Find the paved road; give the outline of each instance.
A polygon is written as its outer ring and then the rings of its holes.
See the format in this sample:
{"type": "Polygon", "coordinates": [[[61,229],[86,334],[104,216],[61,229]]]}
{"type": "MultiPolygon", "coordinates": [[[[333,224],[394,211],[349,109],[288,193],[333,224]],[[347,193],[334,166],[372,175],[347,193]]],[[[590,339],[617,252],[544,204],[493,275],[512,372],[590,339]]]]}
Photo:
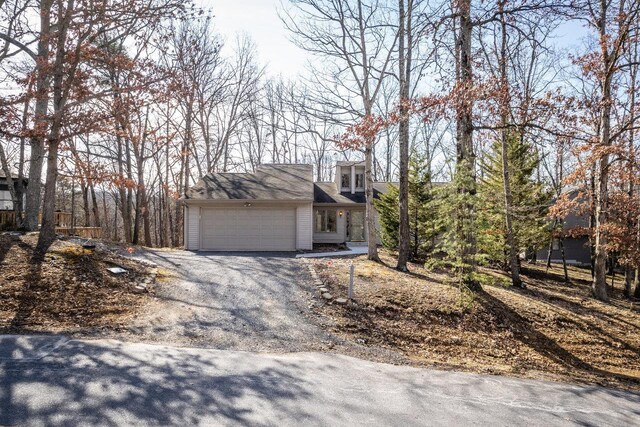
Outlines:
{"type": "Polygon", "coordinates": [[[167,281],[160,281],[156,287],[157,300],[137,320],[132,328],[137,340],[223,349],[283,352],[317,350],[334,339],[310,319],[308,307],[312,284],[305,264],[291,254],[273,253],[196,253],[185,251],[146,251],[137,255],[170,271],[175,277],[167,281]]]}
{"type": "Polygon", "coordinates": [[[538,425],[542,426],[571,425],[625,426],[640,425],[640,394],[592,387],[430,370],[373,363],[343,356],[316,353],[272,354],[204,349],[193,349],[126,343],[110,340],[78,341],[55,336],[41,337],[22,337],[0,336],[0,425],[31,425],[66,426],[83,425],[388,425],[393,426],[428,425],[486,425],[497,426],[538,425]]]}

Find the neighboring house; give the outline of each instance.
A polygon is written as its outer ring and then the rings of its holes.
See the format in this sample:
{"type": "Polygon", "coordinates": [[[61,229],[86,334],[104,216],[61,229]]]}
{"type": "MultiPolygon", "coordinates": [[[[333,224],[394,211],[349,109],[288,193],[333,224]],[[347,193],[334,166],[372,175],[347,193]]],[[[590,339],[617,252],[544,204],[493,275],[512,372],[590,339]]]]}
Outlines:
{"type": "MultiPolygon", "coordinates": [[[[563,242],[564,246],[565,256],[567,264],[582,266],[590,266],[591,260],[588,237],[584,236],[585,237],[566,237],[563,242]]],[[[562,263],[562,254],[560,240],[556,238],[552,241],[551,262],[554,263],[562,263]]],[[[547,261],[549,247],[537,252],[536,257],[538,261],[547,261]]]]}
{"type": "MultiPolygon", "coordinates": [[[[564,220],[562,225],[564,230],[574,230],[573,235],[565,237],[562,241],[564,248],[565,257],[567,264],[583,266],[587,266],[591,264],[591,259],[589,243],[589,238],[585,231],[581,236],[574,232],[580,229],[585,230],[589,229],[589,219],[588,215],[577,215],[571,212],[564,220]]],[[[554,238],[551,243],[551,263],[562,263],[562,253],[561,242],[559,238],[554,238]]],[[[549,246],[537,251],[536,255],[536,259],[540,261],[546,261],[549,255],[549,246]]]]}
{"type": "MultiPolygon", "coordinates": [[[[2,169],[0,169],[0,211],[11,211],[14,209],[12,200],[7,181],[6,176],[2,169]]],[[[14,188],[17,186],[17,177],[13,177],[14,188]]],[[[23,178],[23,182],[26,189],[27,180],[23,178]]]]}
{"type": "MultiPolygon", "coordinates": [[[[254,173],[212,173],[201,178],[197,184],[187,190],[183,200],[185,208],[184,221],[184,236],[185,248],[189,250],[233,251],[291,251],[312,249],[314,243],[366,242],[368,238],[365,222],[364,162],[337,162],[335,182],[313,182],[313,165],[287,164],[269,164],[259,166],[254,173]]],[[[374,197],[386,190],[388,183],[374,183],[374,197]]]]}

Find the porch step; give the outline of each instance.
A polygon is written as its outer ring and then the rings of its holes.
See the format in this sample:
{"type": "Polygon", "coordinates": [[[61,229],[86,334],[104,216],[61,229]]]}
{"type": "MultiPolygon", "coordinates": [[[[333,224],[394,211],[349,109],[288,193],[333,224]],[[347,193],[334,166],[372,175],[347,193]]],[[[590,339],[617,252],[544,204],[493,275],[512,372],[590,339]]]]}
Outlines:
{"type": "Polygon", "coordinates": [[[346,242],[346,246],[350,248],[361,247],[366,247],[368,243],[365,241],[361,242],[346,242]]]}

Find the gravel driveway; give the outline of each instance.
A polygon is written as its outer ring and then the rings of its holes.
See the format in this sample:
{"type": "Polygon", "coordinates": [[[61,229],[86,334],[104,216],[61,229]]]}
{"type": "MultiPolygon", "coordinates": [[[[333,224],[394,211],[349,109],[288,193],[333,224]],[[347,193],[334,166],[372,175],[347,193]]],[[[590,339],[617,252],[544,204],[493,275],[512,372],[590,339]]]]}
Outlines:
{"type": "Polygon", "coordinates": [[[150,250],[137,255],[169,271],[173,277],[157,281],[155,300],[136,321],[129,331],[139,339],[146,341],[224,349],[282,352],[316,350],[333,347],[334,338],[318,326],[307,308],[311,302],[312,285],[308,270],[304,262],[288,254],[270,253],[195,253],[184,251],[154,251],[150,250]]]}

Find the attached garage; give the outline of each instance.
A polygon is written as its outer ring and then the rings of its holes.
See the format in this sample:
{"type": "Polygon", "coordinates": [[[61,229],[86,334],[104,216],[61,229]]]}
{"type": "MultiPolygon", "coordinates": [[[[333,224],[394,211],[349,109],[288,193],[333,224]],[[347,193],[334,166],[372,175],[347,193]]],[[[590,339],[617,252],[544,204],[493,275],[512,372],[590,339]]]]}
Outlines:
{"type": "Polygon", "coordinates": [[[244,207],[242,208],[202,208],[200,219],[200,250],[221,251],[294,251],[296,247],[296,208],[278,208],[244,207]]]}
{"type": "Polygon", "coordinates": [[[182,201],[184,205],[184,247],[189,250],[214,251],[284,251],[307,250],[312,248],[313,171],[311,165],[263,165],[258,167],[254,173],[211,173],[201,178],[197,184],[187,190],[182,201]]]}

